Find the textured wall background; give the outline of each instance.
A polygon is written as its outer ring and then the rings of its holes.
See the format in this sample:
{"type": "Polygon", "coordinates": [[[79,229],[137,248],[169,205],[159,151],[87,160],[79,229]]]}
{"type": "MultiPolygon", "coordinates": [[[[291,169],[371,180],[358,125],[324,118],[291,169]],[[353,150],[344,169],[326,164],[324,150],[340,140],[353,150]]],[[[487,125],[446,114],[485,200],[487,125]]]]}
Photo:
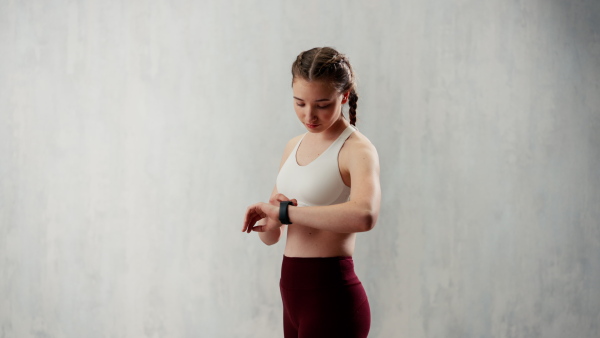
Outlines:
{"type": "Polygon", "coordinates": [[[372,303],[372,337],[599,337],[600,328],[600,2],[594,0],[392,1],[26,1],[0,1],[0,337],[281,337],[281,305],[278,282],[283,243],[267,248],[256,237],[239,232],[245,205],[269,198],[285,141],[303,131],[292,110],[289,66],[299,51],[329,44],[348,54],[359,76],[359,127],[379,149],[382,167],[383,208],[377,228],[358,237],[355,261],[372,303]]]}

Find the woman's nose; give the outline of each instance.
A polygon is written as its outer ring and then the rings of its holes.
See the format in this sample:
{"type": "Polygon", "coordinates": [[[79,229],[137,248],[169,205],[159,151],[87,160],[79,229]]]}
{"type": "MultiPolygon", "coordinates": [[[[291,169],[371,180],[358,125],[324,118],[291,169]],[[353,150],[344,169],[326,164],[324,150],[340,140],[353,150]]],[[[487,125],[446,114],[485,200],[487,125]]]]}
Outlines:
{"type": "Polygon", "coordinates": [[[314,120],[316,117],[316,108],[313,107],[309,107],[307,110],[307,118],[310,120],[314,120]]]}

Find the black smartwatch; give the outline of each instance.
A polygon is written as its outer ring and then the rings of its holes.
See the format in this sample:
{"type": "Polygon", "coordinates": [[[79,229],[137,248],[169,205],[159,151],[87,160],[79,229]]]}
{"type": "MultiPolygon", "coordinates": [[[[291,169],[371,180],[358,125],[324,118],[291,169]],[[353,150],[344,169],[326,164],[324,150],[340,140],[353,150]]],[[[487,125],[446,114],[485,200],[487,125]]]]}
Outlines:
{"type": "Polygon", "coordinates": [[[279,215],[279,219],[282,224],[288,224],[286,225],[292,224],[292,223],[289,218],[288,211],[288,207],[289,205],[293,205],[293,202],[289,201],[282,201],[281,203],[280,201],[279,215]]]}

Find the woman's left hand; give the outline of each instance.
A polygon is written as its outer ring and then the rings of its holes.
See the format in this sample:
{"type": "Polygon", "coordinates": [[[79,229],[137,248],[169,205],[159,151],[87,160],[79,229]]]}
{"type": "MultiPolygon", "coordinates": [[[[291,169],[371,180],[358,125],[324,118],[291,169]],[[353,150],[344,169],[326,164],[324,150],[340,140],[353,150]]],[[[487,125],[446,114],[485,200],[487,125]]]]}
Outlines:
{"type": "Polygon", "coordinates": [[[244,224],[242,231],[249,233],[252,231],[263,232],[274,230],[282,226],[282,224],[279,220],[279,209],[277,206],[267,203],[259,202],[248,207],[245,215],[244,224]],[[265,224],[255,225],[255,223],[264,218],[265,224]]]}

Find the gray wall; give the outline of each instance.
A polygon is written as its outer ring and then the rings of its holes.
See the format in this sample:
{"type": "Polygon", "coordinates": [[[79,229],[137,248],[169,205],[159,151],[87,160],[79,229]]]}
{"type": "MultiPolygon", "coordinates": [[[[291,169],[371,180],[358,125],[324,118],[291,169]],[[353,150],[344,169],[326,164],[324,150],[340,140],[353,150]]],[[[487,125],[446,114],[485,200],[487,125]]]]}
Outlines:
{"type": "Polygon", "coordinates": [[[358,235],[355,263],[372,302],[372,337],[598,337],[600,333],[600,5],[599,1],[506,1],[261,1],[35,1],[0,1],[0,337],[281,337],[281,306],[278,282],[283,243],[267,248],[255,236],[240,233],[244,207],[269,196],[285,141],[303,131],[292,110],[289,67],[299,51],[329,44],[348,54],[359,76],[359,128],[377,147],[381,157],[383,202],[379,223],[373,231],[358,235]]]}

